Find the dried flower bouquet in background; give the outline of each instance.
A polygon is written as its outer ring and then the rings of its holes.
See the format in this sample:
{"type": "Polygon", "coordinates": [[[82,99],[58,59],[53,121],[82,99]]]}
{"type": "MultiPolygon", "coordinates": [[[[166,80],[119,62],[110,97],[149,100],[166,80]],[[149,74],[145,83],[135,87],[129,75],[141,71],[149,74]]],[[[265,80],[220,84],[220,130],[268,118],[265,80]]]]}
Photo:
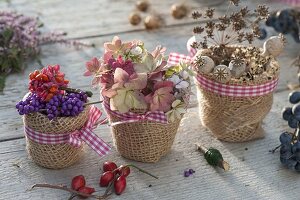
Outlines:
{"type": "Polygon", "coordinates": [[[20,72],[24,67],[26,62],[30,59],[37,59],[40,64],[38,57],[40,50],[40,46],[45,44],[54,43],[60,43],[70,45],[77,47],[88,46],[92,46],[75,40],[67,40],[63,37],[67,34],[63,32],[54,32],[42,33],[39,28],[44,25],[37,19],[13,12],[1,11],[0,14],[0,91],[4,89],[5,78],[9,73],[14,72],[20,72]]]}

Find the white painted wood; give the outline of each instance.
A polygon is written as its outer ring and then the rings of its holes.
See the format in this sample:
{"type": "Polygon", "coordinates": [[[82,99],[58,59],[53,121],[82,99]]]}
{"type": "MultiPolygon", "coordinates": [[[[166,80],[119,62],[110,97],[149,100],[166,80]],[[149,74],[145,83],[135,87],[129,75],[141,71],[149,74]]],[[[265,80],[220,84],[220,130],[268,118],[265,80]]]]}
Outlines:
{"type": "MultiPolygon", "coordinates": [[[[136,163],[161,178],[157,181],[139,172],[132,173],[128,179],[128,185],[124,194],[120,197],[113,195],[111,199],[173,199],[299,199],[298,194],[299,187],[298,174],[285,169],[280,165],[278,153],[272,155],[267,151],[277,145],[279,135],[282,131],[287,129],[287,124],[280,117],[280,112],[283,106],[287,105],[287,96],[289,92],[286,88],[286,82],[297,82],[296,75],[296,69],[287,67],[291,60],[299,51],[299,45],[293,44],[292,39],[288,38],[290,44],[279,59],[282,67],[279,86],[275,95],[273,107],[265,121],[266,138],[253,142],[238,144],[223,143],[215,139],[200,124],[197,112],[198,108],[194,107],[189,110],[182,123],[171,152],[159,162],[155,164],[136,163]],[[232,167],[226,174],[221,170],[210,167],[199,152],[195,151],[193,143],[197,141],[219,148],[232,167]],[[183,178],[183,170],[187,168],[193,168],[196,172],[193,177],[183,178]],[[151,183],[152,187],[148,187],[151,183]]],[[[53,45],[43,47],[42,60],[44,64],[61,64],[63,70],[70,79],[72,86],[84,89],[90,89],[89,79],[82,76],[85,62],[93,56],[100,56],[103,52],[102,46],[103,42],[111,40],[116,31],[123,40],[142,39],[150,50],[158,44],[162,44],[168,47],[168,52],[186,53],[186,42],[192,31],[193,25],[173,26],[150,32],[142,31],[122,33],[133,29],[127,22],[127,13],[133,9],[134,1],[109,0],[93,1],[75,1],[47,1],[11,0],[9,5],[4,1],[0,2],[0,9],[10,8],[32,15],[39,14],[49,29],[55,28],[68,31],[70,37],[83,37],[101,34],[107,35],[85,40],[96,44],[97,48],[84,49],[77,51],[71,48],[53,45]],[[109,17],[112,12],[116,17],[109,17]]],[[[88,147],[84,158],[77,164],[67,169],[61,170],[51,170],[40,168],[30,161],[27,157],[23,135],[21,118],[14,109],[15,104],[27,91],[27,74],[39,65],[30,62],[28,67],[23,74],[15,74],[8,77],[4,95],[0,95],[0,175],[0,199],[23,199],[49,199],[54,200],[67,199],[68,193],[45,189],[26,191],[33,183],[47,183],[68,184],[73,176],[80,174],[86,175],[88,184],[96,188],[98,195],[105,190],[98,187],[100,172],[100,165],[107,160],[112,160],[120,164],[132,162],[119,156],[115,150],[107,157],[100,159],[88,147]]],[[[166,25],[191,22],[190,18],[175,22],[167,13],[172,1],[153,1],[153,7],[163,12],[166,18],[166,25]]],[[[97,127],[96,133],[111,144],[110,129],[106,126],[97,127]]],[[[218,7],[218,12],[224,12],[226,7],[218,7]]],[[[197,1],[191,1],[186,3],[194,6],[197,1]]],[[[274,8],[278,8],[279,4],[269,4],[274,8]]],[[[97,89],[93,98],[97,100],[97,89]]],[[[191,103],[196,103],[195,95],[191,103]]],[[[249,4],[249,0],[242,3],[249,4]]],[[[260,1],[255,1],[251,6],[260,1]]]]}
{"type": "MultiPolygon", "coordinates": [[[[32,163],[27,157],[24,144],[24,139],[2,142],[0,146],[0,172],[1,176],[0,183],[0,193],[1,199],[59,199],[64,199],[68,198],[68,193],[44,189],[34,190],[29,192],[25,192],[32,184],[45,182],[69,185],[70,180],[74,175],[82,174],[86,176],[88,184],[95,187],[99,194],[105,190],[98,187],[98,179],[101,174],[99,170],[101,163],[107,160],[113,160],[119,164],[126,163],[135,163],[161,178],[157,180],[135,171],[128,177],[128,185],[125,192],[121,197],[125,199],[237,199],[297,199],[299,185],[298,174],[285,169],[281,166],[278,153],[272,154],[267,151],[277,145],[280,132],[287,129],[286,122],[280,119],[280,110],[285,104],[288,91],[276,94],[273,108],[265,120],[264,127],[266,131],[266,138],[260,140],[240,144],[222,143],[211,136],[199,123],[198,108],[190,109],[181,125],[171,152],[159,162],[155,164],[136,163],[120,157],[118,153],[114,151],[108,156],[103,159],[99,159],[96,154],[87,147],[85,157],[77,164],[67,169],[61,170],[50,170],[41,168],[32,163]],[[195,150],[193,142],[201,142],[218,148],[223,153],[224,157],[231,165],[231,170],[227,172],[213,168],[207,164],[202,155],[195,150]],[[187,168],[192,168],[197,172],[192,177],[184,178],[183,171],[187,168]],[[148,187],[151,183],[152,187],[148,187]]],[[[111,142],[109,128],[97,129],[97,133],[102,135],[105,140],[111,142]]],[[[111,199],[120,199],[114,194],[111,199]]]]}

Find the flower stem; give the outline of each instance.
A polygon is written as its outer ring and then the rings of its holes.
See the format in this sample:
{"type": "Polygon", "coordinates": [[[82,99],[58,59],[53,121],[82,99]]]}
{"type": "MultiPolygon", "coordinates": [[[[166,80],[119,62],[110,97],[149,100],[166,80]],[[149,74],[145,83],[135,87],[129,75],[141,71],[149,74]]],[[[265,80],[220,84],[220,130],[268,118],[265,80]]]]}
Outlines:
{"type": "Polygon", "coordinates": [[[91,105],[92,104],[96,104],[104,102],[102,101],[97,101],[93,102],[85,103],[84,106],[91,105]]]}
{"type": "Polygon", "coordinates": [[[278,146],[271,150],[268,150],[270,151],[268,152],[275,153],[276,150],[282,146],[282,144],[278,145],[278,146]]]}
{"type": "MultiPolygon", "coordinates": [[[[80,89],[76,89],[67,87],[60,87],[61,90],[65,90],[65,91],[77,93],[82,92],[80,89]]],[[[85,93],[88,97],[92,97],[93,93],[90,91],[82,91],[85,92],[85,93]]]]}
{"type": "Polygon", "coordinates": [[[130,165],[126,165],[125,167],[132,167],[138,169],[139,171],[144,173],[150,176],[151,176],[156,179],[160,179],[158,177],[148,172],[147,171],[140,168],[132,164],[128,164],[130,165]]]}
{"type": "Polygon", "coordinates": [[[109,195],[109,194],[101,196],[100,196],[89,194],[82,193],[71,189],[66,187],[66,186],[55,185],[47,184],[34,184],[29,190],[29,191],[35,188],[48,188],[60,190],[66,191],[71,193],[72,195],[73,193],[72,197],[73,199],[73,195],[77,196],[78,194],[78,196],[89,197],[100,200],[106,200],[109,195]]]}

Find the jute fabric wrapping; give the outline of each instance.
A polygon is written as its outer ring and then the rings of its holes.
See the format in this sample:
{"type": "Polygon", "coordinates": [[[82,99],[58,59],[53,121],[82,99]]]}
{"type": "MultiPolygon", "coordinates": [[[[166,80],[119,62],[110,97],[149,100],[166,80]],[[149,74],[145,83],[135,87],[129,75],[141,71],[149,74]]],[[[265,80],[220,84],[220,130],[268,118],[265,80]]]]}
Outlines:
{"type": "Polygon", "coordinates": [[[202,125],[208,128],[212,132],[214,136],[223,141],[230,142],[243,142],[258,139],[264,137],[264,132],[261,126],[262,121],[271,109],[273,101],[273,94],[272,92],[268,94],[260,96],[250,97],[236,97],[220,95],[205,89],[198,84],[197,85],[197,94],[199,105],[199,112],[202,125]]]}
{"type": "MultiPolygon", "coordinates": [[[[199,112],[202,125],[206,127],[220,140],[228,142],[244,142],[257,139],[264,137],[264,131],[261,125],[262,121],[271,109],[273,101],[273,92],[259,96],[239,97],[222,95],[208,90],[203,87],[196,80],[197,90],[197,96],[199,104],[199,112]]],[[[262,77],[242,83],[237,82],[232,79],[226,84],[230,85],[253,86],[264,84],[269,80],[262,77]]],[[[226,50],[226,54],[231,55],[234,50],[243,46],[236,45],[228,46],[226,50]]],[[[272,79],[274,80],[278,78],[279,74],[279,67],[273,75],[272,79]]],[[[218,63],[224,58],[211,56],[211,58],[218,63]]],[[[211,74],[204,77],[214,80],[211,74]]]]}
{"type": "MultiPolygon", "coordinates": [[[[116,146],[117,150],[123,157],[137,161],[150,163],[154,163],[160,160],[161,157],[167,154],[170,150],[173,143],[181,120],[177,120],[172,123],[164,124],[150,121],[146,120],[148,121],[125,123],[119,124],[112,126],[112,134],[115,147],[116,146]]],[[[108,112],[108,115],[111,123],[122,121],[123,120],[108,112]]]]}
{"type": "MultiPolygon", "coordinates": [[[[26,145],[28,153],[32,160],[37,164],[43,167],[53,169],[58,169],[65,168],[70,166],[79,160],[82,154],[83,150],[83,145],[77,148],[69,144],[40,144],[26,137],[26,145]]],[[[88,116],[90,107],[86,106],[83,112],[81,112],[78,116],[74,117],[59,117],[51,122],[47,117],[47,116],[37,112],[37,113],[26,115],[23,117],[24,125],[32,129],[41,133],[48,134],[61,134],[70,133],[83,127],[87,120],[88,120],[88,116]]]]}

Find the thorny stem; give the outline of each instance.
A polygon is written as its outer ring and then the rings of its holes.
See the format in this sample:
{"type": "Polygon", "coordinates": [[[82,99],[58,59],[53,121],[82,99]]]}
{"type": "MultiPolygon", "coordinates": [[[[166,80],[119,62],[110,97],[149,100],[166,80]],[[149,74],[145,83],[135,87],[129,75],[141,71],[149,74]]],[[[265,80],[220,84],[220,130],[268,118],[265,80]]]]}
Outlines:
{"type": "Polygon", "coordinates": [[[115,176],[114,178],[109,184],[104,194],[104,196],[107,195],[113,194],[108,192],[112,191],[114,182],[115,182],[118,177],[119,176],[115,176]]]}
{"type": "Polygon", "coordinates": [[[147,171],[140,168],[132,164],[128,164],[130,165],[126,165],[125,167],[132,167],[138,169],[139,171],[144,173],[156,179],[160,179],[158,177],[148,172],[147,171]]]}
{"type": "MultiPolygon", "coordinates": [[[[49,184],[35,184],[27,191],[30,191],[35,188],[49,188],[54,189],[61,190],[69,192],[74,195],[77,195],[85,197],[89,197],[100,200],[106,200],[109,195],[98,196],[96,195],[82,193],[71,189],[66,187],[66,186],[53,185],[49,184]]],[[[71,198],[70,196],[69,200],[71,198]]]]}

